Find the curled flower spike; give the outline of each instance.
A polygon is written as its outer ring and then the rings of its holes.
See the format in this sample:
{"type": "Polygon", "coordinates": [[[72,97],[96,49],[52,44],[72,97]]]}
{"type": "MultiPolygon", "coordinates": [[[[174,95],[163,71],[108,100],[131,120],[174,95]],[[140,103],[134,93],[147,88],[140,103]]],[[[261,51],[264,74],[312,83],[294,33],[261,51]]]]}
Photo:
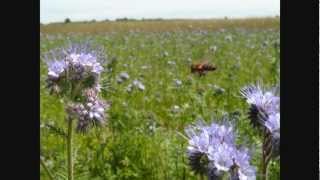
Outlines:
{"type": "Polygon", "coordinates": [[[71,105],[68,109],[69,114],[72,114],[74,118],[78,119],[77,124],[77,131],[80,132],[85,132],[93,125],[101,125],[105,124],[106,120],[106,118],[105,111],[109,109],[110,105],[110,104],[98,99],[93,99],[93,101],[88,101],[83,104],[79,103],[71,105]]]}
{"type": "Polygon", "coordinates": [[[279,130],[280,128],[280,113],[273,113],[275,114],[270,114],[266,120],[264,122],[265,128],[266,126],[268,130],[272,133],[279,130]]]}
{"type": "Polygon", "coordinates": [[[280,147],[280,98],[278,95],[279,91],[279,87],[274,88],[271,90],[263,90],[260,85],[254,86],[251,85],[246,87],[241,90],[241,94],[246,98],[247,102],[250,106],[249,113],[249,118],[254,126],[258,127],[262,130],[263,134],[262,153],[262,167],[264,176],[266,172],[266,168],[271,158],[279,157],[280,147]]]}
{"type": "Polygon", "coordinates": [[[274,113],[275,112],[279,110],[280,106],[280,97],[276,95],[276,93],[277,89],[275,88],[268,91],[263,89],[262,88],[260,85],[255,86],[253,85],[249,85],[241,90],[241,92],[240,92],[243,97],[246,98],[248,104],[258,106],[256,107],[260,108],[268,114],[274,113]]]}
{"type": "Polygon", "coordinates": [[[270,126],[271,124],[264,122],[269,118],[260,119],[259,115],[263,114],[267,117],[270,115],[274,114],[279,113],[280,109],[280,97],[276,95],[277,93],[277,88],[267,91],[262,89],[260,85],[255,86],[251,85],[249,85],[240,91],[241,95],[245,98],[247,102],[250,106],[249,113],[249,120],[250,118],[252,124],[256,127],[266,127],[266,125],[270,126]]]}
{"type": "Polygon", "coordinates": [[[267,154],[271,154],[269,156],[273,158],[278,157],[280,154],[280,113],[276,113],[274,114],[270,114],[269,116],[264,114],[259,114],[259,118],[263,120],[265,129],[266,129],[265,140],[266,138],[265,147],[265,152],[267,152],[267,154]]]}
{"type": "Polygon", "coordinates": [[[189,163],[189,165],[193,171],[197,174],[205,175],[207,172],[212,171],[213,171],[213,167],[212,170],[208,168],[208,164],[209,162],[208,158],[206,154],[199,151],[194,151],[188,150],[187,152],[189,163]]]}

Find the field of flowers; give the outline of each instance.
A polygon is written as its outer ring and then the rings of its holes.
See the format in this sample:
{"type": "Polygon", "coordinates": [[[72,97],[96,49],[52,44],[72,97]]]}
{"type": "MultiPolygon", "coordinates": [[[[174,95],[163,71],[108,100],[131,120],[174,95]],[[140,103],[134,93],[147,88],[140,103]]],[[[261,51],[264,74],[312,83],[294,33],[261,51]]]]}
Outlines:
{"type": "MultiPolygon", "coordinates": [[[[84,133],[73,133],[74,180],[103,180],[122,179],[169,180],[198,179],[204,177],[196,175],[190,166],[187,150],[189,143],[186,128],[202,119],[209,124],[214,123],[221,123],[222,119],[231,123],[235,134],[235,142],[248,148],[250,153],[250,164],[257,168],[256,178],[260,180],[262,139],[260,131],[252,126],[248,117],[249,106],[239,91],[244,87],[259,82],[265,87],[270,88],[279,84],[280,39],[279,20],[272,24],[248,27],[249,22],[244,26],[240,23],[235,26],[229,26],[212,29],[198,28],[191,22],[185,29],[181,28],[171,30],[151,31],[140,29],[131,30],[126,26],[124,31],[88,32],[72,32],[72,24],[67,24],[68,31],[63,33],[42,31],[40,35],[41,60],[40,67],[41,77],[40,84],[41,158],[55,179],[67,179],[67,123],[64,103],[61,98],[51,95],[48,90],[46,81],[48,73],[47,65],[44,61],[45,54],[54,48],[67,47],[69,42],[89,41],[103,47],[106,60],[101,73],[101,99],[110,102],[110,109],[105,112],[106,118],[106,124],[93,128],[84,133]],[[208,72],[204,77],[190,72],[190,65],[202,59],[206,59],[217,67],[216,71],[208,72]]],[[[268,179],[276,180],[280,178],[280,160],[271,160],[269,166],[268,179]]],[[[41,179],[49,179],[45,169],[41,167],[41,179]]],[[[95,26],[89,23],[82,26],[95,26]]],[[[164,22],[166,26],[170,26],[169,22],[164,22]]],[[[209,27],[210,21],[205,21],[209,27]]]]}

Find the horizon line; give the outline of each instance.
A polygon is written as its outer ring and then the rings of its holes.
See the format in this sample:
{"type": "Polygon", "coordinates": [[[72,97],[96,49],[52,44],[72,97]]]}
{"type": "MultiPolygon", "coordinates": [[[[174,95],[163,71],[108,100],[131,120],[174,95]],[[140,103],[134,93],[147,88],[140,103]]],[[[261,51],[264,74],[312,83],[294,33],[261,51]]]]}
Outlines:
{"type": "Polygon", "coordinates": [[[64,22],[66,19],[70,19],[71,23],[92,22],[90,21],[101,22],[106,22],[110,21],[115,22],[120,21],[123,19],[127,19],[127,21],[134,21],[134,20],[138,21],[159,20],[226,20],[224,19],[231,20],[251,19],[256,19],[275,18],[280,18],[280,15],[267,15],[263,16],[227,16],[211,17],[197,18],[199,17],[194,18],[190,17],[188,18],[169,18],[155,17],[145,18],[147,17],[136,18],[132,18],[124,16],[125,17],[112,18],[108,19],[110,18],[101,19],[103,18],[95,19],[96,18],[88,19],[78,19],[73,21],[71,18],[67,17],[63,20],[59,21],[53,21],[44,23],[40,21],[40,24],[47,25],[51,24],[55,24],[64,23],[64,22]]]}

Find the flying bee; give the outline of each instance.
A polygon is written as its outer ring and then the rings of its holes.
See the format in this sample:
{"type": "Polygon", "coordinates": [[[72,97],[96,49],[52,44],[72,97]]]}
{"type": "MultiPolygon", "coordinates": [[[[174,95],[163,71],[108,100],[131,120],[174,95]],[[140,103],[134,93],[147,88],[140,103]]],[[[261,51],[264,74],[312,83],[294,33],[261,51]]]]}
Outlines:
{"type": "Polygon", "coordinates": [[[200,63],[192,64],[191,67],[191,73],[198,73],[200,77],[201,76],[205,76],[208,71],[214,71],[218,68],[215,65],[211,64],[210,64],[208,60],[206,60],[200,63]]]}

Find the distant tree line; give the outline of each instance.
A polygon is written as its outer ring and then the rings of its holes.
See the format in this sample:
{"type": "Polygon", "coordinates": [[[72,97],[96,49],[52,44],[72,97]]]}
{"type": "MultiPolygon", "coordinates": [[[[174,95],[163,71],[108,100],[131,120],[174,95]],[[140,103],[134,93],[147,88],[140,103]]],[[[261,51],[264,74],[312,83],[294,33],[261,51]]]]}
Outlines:
{"type": "MultiPolygon", "coordinates": [[[[124,17],[122,18],[118,18],[113,21],[121,22],[122,20],[122,22],[125,21],[161,21],[165,19],[159,18],[143,18],[139,19],[131,18],[124,17]]],[[[83,23],[91,23],[98,22],[94,19],[90,20],[92,21],[80,21],[83,23]]],[[[71,23],[72,22],[70,18],[66,18],[64,21],[65,24],[71,23]]],[[[113,20],[106,19],[103,21],[108,22],[113,20]]]]}
{"type": "Polygon", "coordinates": [[[143,18],[139,19],[131,18],[123,17],[125,18],[118,18],[114,20],[117,21],[161,21],[165,19],[159,18],[143,18]]]}

